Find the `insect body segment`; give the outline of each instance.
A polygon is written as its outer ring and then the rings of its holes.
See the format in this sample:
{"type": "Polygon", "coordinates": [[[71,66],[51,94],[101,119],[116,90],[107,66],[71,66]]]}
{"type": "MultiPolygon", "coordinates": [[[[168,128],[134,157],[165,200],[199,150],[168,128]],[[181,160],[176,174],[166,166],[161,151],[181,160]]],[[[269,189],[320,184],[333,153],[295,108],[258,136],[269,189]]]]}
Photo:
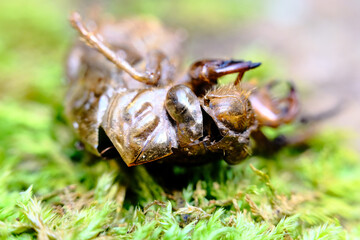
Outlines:
{"type": "Polygon", "coordinates": [[[103,157],[116,157],[123,160],[129,167],[157,160],[180,163],[201,163],[222,158],[230,164],[237,164],[246,158],[251,152],[250,140],[251,136],[256,140],[262,138],[260,127],[264,125],[275,127],[293,120],[299,109],[295,90],[291,88],[289,96],[278,101],[273,100],[267,88],[254,89],[253,85],[240,83],[242,77],[245,72],[261,65],[249,61],[212,59],[198,61],[191,65],[187,74],[183,75],[179,69],[180,35],[163,29],[159,24],[139,21],[100,25],[97,33],[90,32],[82,22],[80,16],[76,13],[71,16],[71,24],[78,31],[83,42],[76,43],[69,55],[67,66],[69,88],[66,105],[66,112],[80,138],[92,152],[103,157]],[[234,73],[239,73],[233,84],[221,87],[216,86],[219,77],[234,73]],[[163,43],[161,35],[168,41],[163,43]]]}
{"type": "Polygon", "coordinates": [[[176,85],[170,88],[167,94],[165,105],[167,112],[176,123],[177,127],[177,133],[179,140],[180,145],[185,145],[190,144],[198,139],[203,136],[203,118],[200,103],[196,95],[192,92],[190,88],[180,84],[181,85],[176,85]]]}
{"type": "Polygon", "coordinates": [[[153,161],[164,157],[172,153],[171,147],[177,147],[176,135],[175,130],[170,124],[165,108],[163,106],[166,96],[166,89],[158,89],[158,91],[153,91],[150,89],[141,89],[139,90],[126,91],[118,93],[113,96],[109,105],[101,126],[127,165],[136,165],[145,162],[153,161]]]}

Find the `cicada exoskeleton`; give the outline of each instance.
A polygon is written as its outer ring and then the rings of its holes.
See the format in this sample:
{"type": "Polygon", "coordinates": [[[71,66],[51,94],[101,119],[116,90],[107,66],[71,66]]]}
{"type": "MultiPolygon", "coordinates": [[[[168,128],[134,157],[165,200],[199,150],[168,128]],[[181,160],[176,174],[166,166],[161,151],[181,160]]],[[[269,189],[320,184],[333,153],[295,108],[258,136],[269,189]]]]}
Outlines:
{"type": "Polygon", "coordinates": [[[240,82],[245,72],[261,65],[249,61],[214,59],[201,60],[193,63],[184,75],[180,69],[183,34],[178,31],[169,31],[157,22],[151,21],[131,20],[114,23],[101,24],[92,32],[83,24],[79,15],[75,12],[71,18],[72,25],[79,32],[81,39],[71,50],[67,63],[67,74],[69,85],[66,107],[67,114],[79,136],[89,150],[100,156],[121,158],[129,167],[153,161],[192,162],[199,163],[210,160],[223,158],[230,164],[239,163],[250,154],[250,137],[257,139],[262,136],[260,127],[265,125],[275,127],[293,120],[298,112],[298,99],[292,86],[289,96],[279,101],[274,101],[269,92],[269,87],[260,88],[240,82]],[[217,87],[218,79],[225,75],[237,73],[237,77],[231,85],[217,87]]]}

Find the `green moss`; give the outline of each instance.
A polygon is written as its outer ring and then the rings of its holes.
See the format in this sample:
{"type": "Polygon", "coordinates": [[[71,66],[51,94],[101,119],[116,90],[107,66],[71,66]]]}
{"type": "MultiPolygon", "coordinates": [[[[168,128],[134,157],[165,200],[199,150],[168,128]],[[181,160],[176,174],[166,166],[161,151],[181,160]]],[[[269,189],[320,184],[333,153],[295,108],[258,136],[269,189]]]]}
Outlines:
{"type": "MultiPolygon", "coordinates": [[[[163,185],[164,179],[156,177],[145,165],[129,169],[118,167],[115,163],[96,159],[74,148],[74,135],[64,121],[62,105],[64,88],[62,81],[63,61],[71,32],[66,21],[68,4],[37,0],[30,3],[22,1],[4,1],[0,3],[0,31],[7,33],[0,36],[0,94],[0,239],[91,239],[100,238],[141,239],[339,239],[360,238],[360,192],[358,188],[360,181],[359,154],[347,148],[347,137],[333,131],[326,131],[312,139],[307,150],[288,148],[271,157],[252,157],[238,166],[229,166],[223,162],[209,164],[199,167],[173,167],[168,169],[175,176],[182,178],[183,184],[174,191],[163,185]]],[[[193,9],[188,9],[188,0],[178,4],[180,13],[190,22],[207,17],[203,2],[192,3],[193,9]],[[196,16],[192,11],[200,12],[196,16]]],[[[163,8],[155,8],[151,3],[130,5],[128,9],[145,13],[154,12],[165,18],[169,4],[162,0],[163,8]]],[[[209,19],[216,25],[230,22],[238,17],[231,8],[222,8],[217,18],[209,19]]],[[[276,64],[254,74],[261,77],[281,74],[281,69],[276,64]]],[[[287,127],[276,131],[269,129],[265,132],[270,138],[280,133],[290,134],[297,131],[297,127],[287,127]]],[[[256,4],[244,9],[240,17],[245,18],[248,10],[252,18],[256,4]]],[[[266,52],[255,52],[250,49],[248,55],[268,58],[266,52]]],[[[206,4],[209,10],[220,9],[218,3],[212,2],[206,4]]]]}

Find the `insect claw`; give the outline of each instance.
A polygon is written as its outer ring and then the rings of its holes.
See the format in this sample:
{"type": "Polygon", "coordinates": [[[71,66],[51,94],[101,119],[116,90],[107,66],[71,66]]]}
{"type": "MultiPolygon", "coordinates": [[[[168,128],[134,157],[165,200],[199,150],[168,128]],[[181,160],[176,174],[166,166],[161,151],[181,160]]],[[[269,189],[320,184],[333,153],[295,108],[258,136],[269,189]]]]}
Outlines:
{"type": "Polygon", "coordinates": [[[288,108],[287,112],[283,118],[285,118],[282,120],[286,123],[290,122],[295,119],[295,118],[299,111],[299,102],[296,90],[294,85],[292,82],[288,82],[290,90],[287,98],[285,99],[288,103],[288,108]]]}
{"type": "Polygon", "coordinates": [[[275,101],[270,92],[271,88],[275,86],[279,82],[273,81],[268,84],[261,90],[254,94],[250,97],[251,103],[257,115],[258,120],[261,125],[269,126],[275,128],[285,123],[289,123],[295,119],[299,111],[300,106],[296,90],[294,85],[292,82],[288,82],[289,88],[289,92],[285,97],[275,101]],[[285,105],[285,107],[281,106],[285,105]]]}
{"type": "Polygon", "coordinates": [[[220,77],[224,75],[240,72],[238,73],[241,73],[251,69],[255,68],[261,65],[261,63],[253,63],[250,61],[245,62],[243,61],[237,61],[231,60],[225,62],[216,68],[215,66],[214,69],[215,74],[218,74],[215,76],[214,74],[214,77],[220,77]]]}
{"type": "Polygon", "coordinates": [[[241,70],[243,71],[238,71],[239,73],[234,83],[234,85],[238,85],[240,83],[245,72],[246,71],[257,67],[261,65],[261,63],[253,63],[250,61],[244,63],[248,65],[246,66],[241,70]]]}
{"type": "Polygon", "coordinates": [[[261,65],[260,61],[259,63],[254,63],[250,62],[249,70],[250,69],[251,69],[259,67],[261,65]]]}

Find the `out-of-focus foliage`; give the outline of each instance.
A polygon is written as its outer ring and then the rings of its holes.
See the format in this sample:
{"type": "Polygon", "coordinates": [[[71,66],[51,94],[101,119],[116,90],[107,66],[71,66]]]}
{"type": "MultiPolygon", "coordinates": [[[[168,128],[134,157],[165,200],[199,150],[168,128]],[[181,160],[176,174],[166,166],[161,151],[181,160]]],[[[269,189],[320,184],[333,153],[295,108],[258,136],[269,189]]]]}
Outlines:
{"type": "MultiPolygon", "coordinates": [[[[75,8],[65,1],[31,1],[0,1],[0,202],[0,239],[104,239],[113,237],[123,239],[315,239],[340,239],[360,237],[360,176],[359,155],[346,147],[345,137],[333,132],[323,133],[312,140],[308,150],[285,149],[277,155],[267,158],[252,157],[240,165],[231,167],[222,162],[192,168],[176,167],[169,169],[177,176],[184,176],[184,186],[175,192],[168,192],[144,166],[128,169],[119,168],[114,162],[97,161],[74,147],[75,140],[72,131],[67,127],[63,115],[62,99],[65,88],[63,78],[63,61],[73,32],[67,24],[68,9],[75,8]]],[[[154,13],[164,19],[171,19],[172,15],[168,10],[175,4],[178,12],[172,21],[177,22],[184,18],[184,26],[206,21],[217,26],[254,16],[257,5],[247,5],[239,12],[240,1],[229,1],[229,7],[221,9],[217,1],[164,1],[155,6],[152,1],[124,1],[126,8],[110,3],[105,4],[114,14],[139,12],[147,14],[154,13]]],[[[266,52],[250,51],[246,56],[262,56],[266,59],[270,59],[266,52]]],[[[256,75],[262,77],[279,70],[269,67],[256,75]]],[[[270,130],[266,133],[272,137],[275,133],[270,130]]],[[[195,27],[201,30],[201,23],[195,27]]]]}

